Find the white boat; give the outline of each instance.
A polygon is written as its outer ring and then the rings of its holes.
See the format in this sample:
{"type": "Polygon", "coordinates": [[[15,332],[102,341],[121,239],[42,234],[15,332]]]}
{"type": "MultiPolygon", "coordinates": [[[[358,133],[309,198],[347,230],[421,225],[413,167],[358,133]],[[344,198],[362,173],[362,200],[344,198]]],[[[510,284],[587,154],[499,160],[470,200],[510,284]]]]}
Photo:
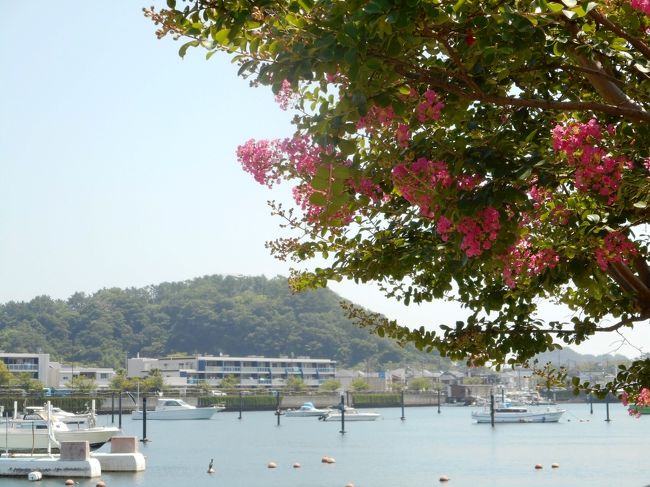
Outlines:
{"type": "Polygon", "coordinates": [[[322,416],[326,414],[332,410],[328,409],[322,409],[316,408],[312,402],[304,402],[303,405],[296,409],[288,409],[283,413],[287,417],[317,417],[322,416]]]}
{"type": "MultiPolygon", "coordinates": [[[[188,404],[180,399],[172,398],[166,398],[160,397],[154,410],[147,410],[146,415],[147,420],[175,420],[198,419],[210,419],[216,413],[224,409],[224,406],[196,407],[188,404]]],[[[133,420],[143,420],[143,411],[137,410],[130,415],[133,420]]]]}
{"type": "MultiPolygon", "coordinates": [[[[344,412],[344,421],[374,421],[381,417],[381,413],[371,412],[362,412],[356,409],[352,408],[346,406],[344,412]]],[[[319,417],[319,420],[326,421],[341,421],[342,414],[340,409],[332,409],[325,414],[319,417]]]]}
{"type": "Polygon", "coordinates": [[[32,414],[21,419],[8,419],[0,424],[0,451],[19,452],[58,450],[61,442],[66,441],[88,441],[91,449],[99,448],[120,432],[119,428],[115,427],[70,428],[67,424],[53,418],[48,421],[37,414],[32,414]]]}
{"type": "MultiPolygon", "coordinates": [[[[92,415],[91,413],[76,414],[63,410],[60,408],[55,406],[51,406],[51,414],[54,419],[69,425],[79,425],[92,423],[91,419],[92,415]]],[[[38,414],[45,418],[47,414],[45,406],[25,406],[25,414],[38,414]]]]}
{"type": "MultiPolygon", "coordinates": [[[[549,408],[544,409],[538,408],[530,408],[526,406],[505,406],[503,407],[494,407],[494,423],[557,423],[566,410],[558,408],[549,408]]],[[[471,413],[472,419],[479,423],[491,423],[491,413],[489,409],[485,409],[481,411],[475,411],[471,413]]]]}

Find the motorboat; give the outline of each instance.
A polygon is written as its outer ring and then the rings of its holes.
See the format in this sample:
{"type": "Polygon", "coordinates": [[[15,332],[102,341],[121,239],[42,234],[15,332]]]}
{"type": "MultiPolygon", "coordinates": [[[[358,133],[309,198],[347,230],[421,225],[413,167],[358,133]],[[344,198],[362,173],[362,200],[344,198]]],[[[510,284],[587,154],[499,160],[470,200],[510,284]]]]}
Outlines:
{"type": "Polygon", "coordinates": [[[322,409],[316,408],[312,402],[306,402],[297,409],[288,409],[283,413],[287,417],[317,417],[322,416],[326,414],[332,410],[328,409],[322,409]]]}
{"type": "MultiPolygon", "coordinates": [[[[381,414],[376,412],[363,412],[347,406],[344,409],[343,421],[374,421],[381,417],[381,414]]],[[[340,408],[336,409],[332,409],[325,414],[319,417],[319,420],[326,421],[342,421],[342,412],[340,408]]]]}
{"type": "Polygon", "coordinates": [[[48,420],[39,414],[32,413],[17,419],[8,418],[0,424],[0,451],[15,452],[30,452],[54,450],[58,450],[61,442],[80,441],[87,441],[91,449],[99,448],[120,432],[119,428],[111,426],[104,427],[72,428],[67,424],[53,417],[48,420]]]}
{"type": "MultiPolygon", "coordinates": [[[[196,407],[189,404],[180,399],[174,398],[167,398],[159,397],[155,409],[146,411],[146,420],[177,420],[200,419],[211,419],[213,415],[220,411],[225,409],[225,406],[196,407]]],[[[143,420],[143,410],[135,410],[131,415],[132,420],[143,420]]]]}
{"type": "MultiPolygon", "coordinates": [[[[51,406],[51,414],[53,418],[69,425],[80,425],[85,424],[90,425],[92,422],[93,414],[87,413],[78,414],[69,412],[55,406],[51,406]]],[[[43,417],[46,417],[47,411],[45,406],[25,406],[25,414],[38,414],[43,417]]]]}
{"type": "MultiPolygon", "coordinates": [[[[540,408],[530,408],[526,406],[503,406],[494,408],[494,423],[557,423],[566,411],[565,409],[547,407],[546,409],[540,408]]],[[[485,409],[481,411],[475,411],[471,413],[472,419],[479,423],[492,423],[492,415],[490,409],[485,409]]]]}

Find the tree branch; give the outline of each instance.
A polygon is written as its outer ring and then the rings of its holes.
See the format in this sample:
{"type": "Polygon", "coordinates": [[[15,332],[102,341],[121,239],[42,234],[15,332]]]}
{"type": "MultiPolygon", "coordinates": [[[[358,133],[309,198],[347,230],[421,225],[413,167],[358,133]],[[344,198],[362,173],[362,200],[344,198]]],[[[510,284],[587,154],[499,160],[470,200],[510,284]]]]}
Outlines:
{"type": "Polygon", "coordinates": [[[647,58],[650,60],[650,47],[640,39],[631,35],[625,30],[615,23],[610,20],[595,9],[592,9],[588,15],[595,21],[602,26],[618,35],[620,37],[626,40],[647,58]]]}

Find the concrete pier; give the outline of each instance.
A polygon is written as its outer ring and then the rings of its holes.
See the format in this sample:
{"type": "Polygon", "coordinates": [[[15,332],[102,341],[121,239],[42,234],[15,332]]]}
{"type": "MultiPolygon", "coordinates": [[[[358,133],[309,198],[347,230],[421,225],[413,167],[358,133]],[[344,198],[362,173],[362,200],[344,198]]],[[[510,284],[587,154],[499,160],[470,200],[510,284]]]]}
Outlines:
{"type": "Polygon", "coordinates": [[[88,441],[82,442],[61,442],[61,454],[56,456],[43,454],[36,455],[18,454],[0,458],[0,476],[27,476],[30,472],[37,471],[42,473],[43,477],[79,477],[92,478],[101,476],[101,466],[99,460],[90,457],[88,441]]]}
{"type": "Polygon", "coordinates": [[[138,438],[129,436],[115,436],[111,438],[111,453],[92,453],[91,456],[100,462],[102,471],[127,471],[131,472],[144,471],[146,467],[146,463],[143,454],[138,451],[138,438]]]}

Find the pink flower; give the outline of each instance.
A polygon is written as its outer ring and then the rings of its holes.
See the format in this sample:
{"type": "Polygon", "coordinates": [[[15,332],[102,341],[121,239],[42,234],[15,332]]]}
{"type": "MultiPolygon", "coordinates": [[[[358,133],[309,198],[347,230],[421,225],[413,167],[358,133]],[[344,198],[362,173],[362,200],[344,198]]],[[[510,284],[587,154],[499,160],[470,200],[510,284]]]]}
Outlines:
{"type": "Polygon", "coordinates": [[[279,91],[275,96],[275,100],[279,105],[282,110],[287,110],[291,102],[297,99],[297,94],[292,90],[290,81],[284,79],[279,91]]]}
{"type": "Polygon", "coordinates": [[[648,15],[650,15],[650,0],[631,0],[630,5],[635,9],[643,12],[647,14],[648,15]]]}
{"type": "Polygon", "coordinates": [[[425,100],[420,103],[416,108],[416,116],[421,123],[424,123],[429,120],[437,120],[440,118],[441,112],[445,105],[442,101],[439,100],[436,92],[432,90],[427,90],[424,94],[425,100]]]}
{"type": "Polygon", "coordinates": [[[410,140],[410,131],[407,124],[400,123],[397,128],[395,135],[399,146],[403,148],[408,148],[410,140]]]}
{"type": "Polygon", "coordinates": [[[605,236],[602,246],[595,251],[596,261],[601,269],[606,272],[610,263],[620,263],[629,264],[632,258],[638,255],[638,250],[634,244],[621,232],[612,232],[605,236]]]}
{"type": "Polygon", "coordinates": [[[258,183],[271,187],[280,181],[280,173],[278,166],[281,160],[282,156],[281,150],[279,149],[277,140],[263,140],[257,141],[251,139],[237,148],[237,157],[243,168],[247,172],[251,174],[258,183]]]}
{"type": "Polygon", "coordinates": [[[472,217],[465,217],[457,224],[457,229],[463,236],[461,243],[461,248],[469,258],[481,255],[484,251],[490,249],[497,236],[498,231],[500,228],[499,213],[494,207],[486,207],[478,216],[472,217]]]}

